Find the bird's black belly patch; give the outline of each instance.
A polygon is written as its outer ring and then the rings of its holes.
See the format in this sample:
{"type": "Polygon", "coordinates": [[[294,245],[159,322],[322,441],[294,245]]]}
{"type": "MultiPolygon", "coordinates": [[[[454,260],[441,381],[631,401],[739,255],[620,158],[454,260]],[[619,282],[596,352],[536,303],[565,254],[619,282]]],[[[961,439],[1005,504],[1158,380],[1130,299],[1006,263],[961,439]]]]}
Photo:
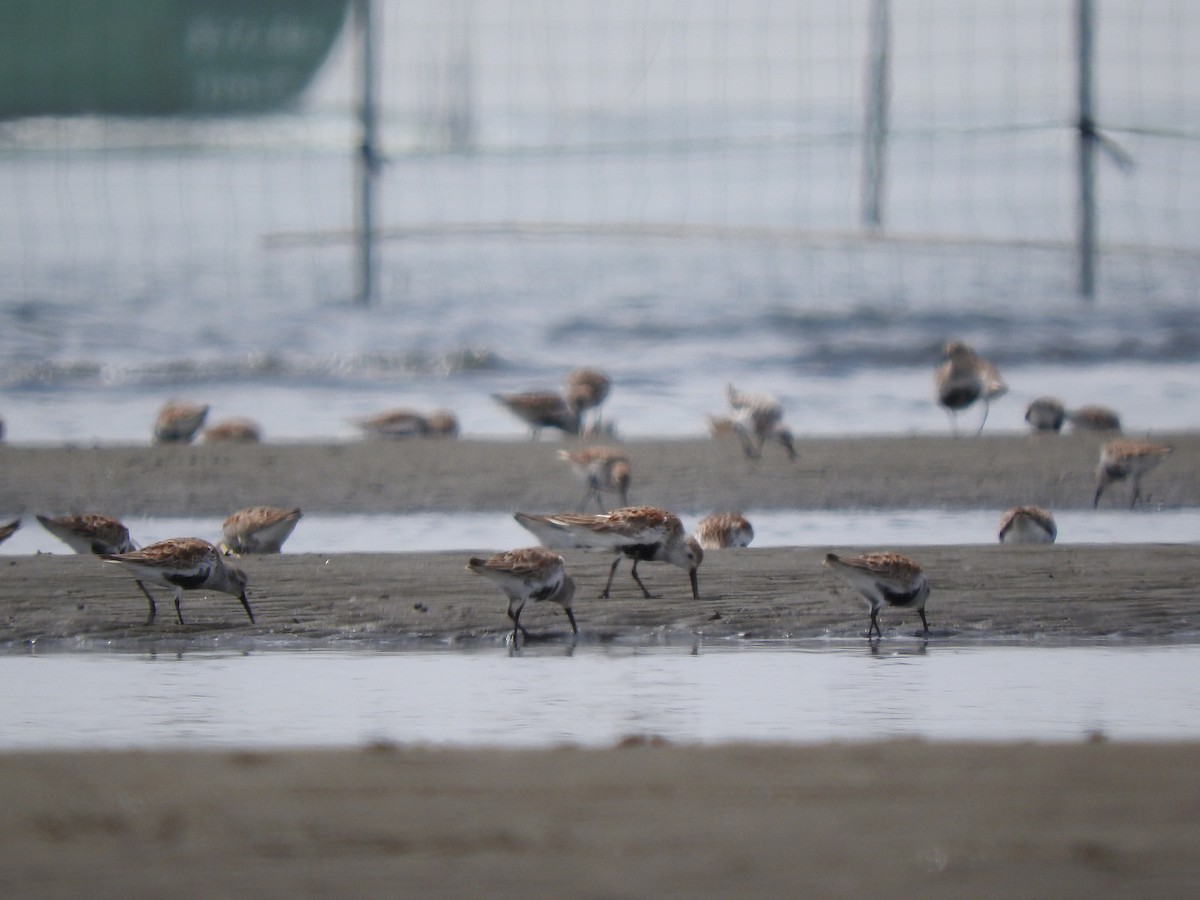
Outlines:
{"type": "Polygon", "coordinates": [[[650,544],[638,544],[624,545],[619,548],[621,553],[628,558],[641,561],[649,561],[653,560],[660,546],[660,542],[650,544]]]}
{"type": "Polygon", "coordinates": [[[892,591],[881,587],[881,593],[887,603],[894,606],[903,607],[913,604],[917,599],[920,593],[920,588],[905,592],[892,591]]]}
{"type": "Polygon", "coordinates": [[[164,579],[172,584],[184,589],[195,589],[201,587],[207,579],[207,572],[202,572],[197,574],[167,574],[164,579]]]}
{"type": "Polygon", "coordinates": [[[957,410],[968,406],[978,399],[980,393],[977,389],[969,388],[956,388],[946,391],[942,396],[942,403],[949,408],[957,410]]]}

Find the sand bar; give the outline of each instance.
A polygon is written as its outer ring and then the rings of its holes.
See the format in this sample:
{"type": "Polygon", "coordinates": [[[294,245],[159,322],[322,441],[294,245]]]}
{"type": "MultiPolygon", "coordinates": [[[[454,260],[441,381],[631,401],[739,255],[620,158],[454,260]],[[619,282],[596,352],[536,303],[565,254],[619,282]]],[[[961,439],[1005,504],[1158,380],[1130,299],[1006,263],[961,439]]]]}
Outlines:
{"type": "Polygon", "coordinates": [[[1073,744],[992,746],[892,742],[808,747],[675,747],[641,743],[612,750],[479,751],[381,746],[339,751],[0,753],[0,889],[6,897],[514,897],[935,897],[1192,897],[1200,874],[1200,749],[1194,745],[1073,744]]]}
{"type": "MultiPolygon", "coordinates": [[[[168,588],[157,588],[160,612],[154,625],[145,624],[148,606],[129,576],[94,557],[52,554],[0,558],[0,642],[15,651],[28,644],[105,647],[126,642],[175,644],[261,646],[339,640],[371,645],[412,646],[502,642],[509,628],[504,596],[489,583],[464,569],[469,552],[401,554],[278,555],[242,558],[258,623],[251,626],[235,597],[193,591],[184,595],[185,627],[176,623],[168,588]]],[[[1189,545],[1013,546],[898,547],[921,562],[934,588],[927,607],[934,642],[1114,640],[1160,642],[1195,641],[1200,633],[1200,600],[1195,591],[1195,573],[1200,570],[1200,547],[1189,545]]],[[[639,573],[658,599],[645,600],[629,575],[629,562],[620,563],[610,599],[599,599],[612,556],[566,550],[567,565],[579,585],[575,607],[583,642],[660,643],[666,641],[856,638],[866,632],[866,606],[821,564],[825,548],[749,548],[709,552],[699,573],[700,599],[692,599],[685,572],[662,563],[643,563],[639,573]]],[[[566,642],[570,636],[568,621],[556,605],[529,605],[523,621],[537,639],[566,642]]],[[[913,613],[895,610],[881,614],[886,635],[913,637],[921,627],[913,613]]],[[[828,548],[850,553],[866,548],[828,548]]]]}
{"type": "MultiPolygon", "coordinates": [[[[557,511],[576,507],[583,485],[556,453],[564,447],[583,446],[575,442],[415,440],[315,445],[190,446],[65,448],[0,445],[0,517],[33,512],[99,511],[114,515],[223,516],[246,505],[298,506],[308,512],[345,513],[482,510],[557,511]]],[[[1058,510],[1090,507],[1099,446],[1104,439],[1095,435],[1054,436],[829,438],[800,441],[798,459],[790,463],[776,447],[768,447],[761,462],[745,459],[735,439],[641,440],[624,444],[634,468],[630,502],[686,511],[737,509],[1005,508],[1020,503],[1034,503],[1058,510]]],[[[1143,479],[1149,507],[1200,507],[1200,434],[1166,434],[1153,437],[1176,448],[1172,457],[1143,479]]],[[[1102,500],[1102,507],[1127,507],[1127,486],[1117,483],[1102,500]]]]}

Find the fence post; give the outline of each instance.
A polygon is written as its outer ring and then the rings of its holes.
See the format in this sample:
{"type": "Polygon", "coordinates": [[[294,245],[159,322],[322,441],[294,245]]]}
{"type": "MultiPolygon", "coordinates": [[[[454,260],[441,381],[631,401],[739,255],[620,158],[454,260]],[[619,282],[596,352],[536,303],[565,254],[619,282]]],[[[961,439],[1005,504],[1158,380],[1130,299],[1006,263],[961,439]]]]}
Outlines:
{"type": "Polygon", "coordinates": [[[375,37],[371,14],[372,0],[356,0],[354,10],[359,46],[359,106],[360,141],[356,163],[357,187],[356,204],[357,282],[355,300],[360,305],[370,305],[375,297],[374,217],[375,181],[381,161],[378,149],[377,124],[375,37]]]}
{"type": "Polygon", "coordinates": [[[1093,89],[1094,9],[1093,0],[1077,0],[1076,9],[1077,23],[1077,102],[1078,106],[1077,143],[1079,191],[1078,247],[1079,265],[1079,292],[1086,302],[1091,302],[1095,296],[1096,234],[1095,182],[1094,162],[1097,138],[1093,105],[1093,89]]]}
{"type": "Polygon", "coordinates": [[[862,204],[861,215],[863,227],[871,231],[880,231],[883,223],[883,197],[886,185],[886,153],[890,91],[890,0],[872,0],[870,8],[867,81],[865,92],[865,114],[862,168],[862,204]]]}

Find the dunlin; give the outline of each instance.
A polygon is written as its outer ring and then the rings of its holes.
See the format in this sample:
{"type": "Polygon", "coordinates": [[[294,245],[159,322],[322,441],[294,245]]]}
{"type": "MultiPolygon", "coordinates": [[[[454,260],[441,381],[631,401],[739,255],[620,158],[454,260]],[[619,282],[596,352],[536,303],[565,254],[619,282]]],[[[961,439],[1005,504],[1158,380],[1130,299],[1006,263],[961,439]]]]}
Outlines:
{"type": "Polygon", "coordinates": [[[203,430],[201,436],[203,443],[260,443],[262,439],[261,429],[257,423],[250,419],[241,417],[231,417],[218,422],[203,430]]]}
{"type": "Polygon", "coordinates": [[[614,574],[621,559],[626,556],[633,561],[631,574],[646,598],[653,598],[637,574],[637,566],[640,561],[661,561],[670,563],[688,572],[694,598],[699,598],[697,572],[703,558],[703,550],[695,539],[685,533],[680,519],[668,511],[653,507],[627,507],[597,515],[563,513],[556,515],[530,515],[519,512],[515,514],[516,521],[540,539],[546,546],[554,548],[580,548],[611,551],[618,554],[612,565],[601,598],[609,597],[614,574]]]}
{"type": "MultiPolygon", "coordinates": [[[[247,577],[241,569],[226,563],[218,549],[208,542],[197,538],[177,538],[157,542],[142,549],[119,554],[102,554],[103,559],[117,564],[134,576],[140,582],[151,582],[174,588],[174,602],[179,623],[184,624],[181,611],[181,594],[183,590],[209,589],[237,596],[253,624],[254,616],[246,596],[247,577]]],[[[156,606],[153,597],[146,591],[150,604],[149,624],[155,620],[156,606]]]]}
{"type": "Polygon", "coordinates": [[[575,587],[573,579],[566,573],[562,557],[542,547],[532,547],[503,552],[487,558],[471,558],[467,564],[467,569],[494,582],[509,599],[508,614],[513,623],[513,641],[518,639],[518,631],[527,638],[529,634],[520,623],[520,615],[526,602],[552,601],[562,606],[570,622],[573,633],[579,633],[572,607],[575,587]]]}
{"type": "Polygon", "coordinates": [[[734,430],[741,440],[747,457],[761,458],[763,446],[769,440],[779,443],[786,450],[789,460],[796,457],[792,434],[782,423],[783,407],[778,399],[769,394],[741,392],[731,384],[726,389],[727,399],[734,413],[732,420],[734,430]]]}
{"type": "Polygon", "coordinates": [[[1066,418],[1074,431],[1105,432],[1118,432],[1122,430],[1119,415],[1113,410],[1107,407],[1095,405],[1087,405],[1066,412],[1066,418]]]}
{"type": "Polygon", "coordinates": [[[976,354],[974,350],[962,341],[951,340],[943,347],[944,361],[935,372],[935,384],[939,403],[950,416],[953,430],[957,435],[957,413],[982,400],[984,409],[978,432],[982,432],[990,407],[990,402],[1007,392],[1007,386],[994,365],[976,354]]]}
{"type": "Polygon", "coordinates": [[[1106,486],[1115,481],[1129,479],[1131,487],[1130,509],[1135,506],[1140,497],[1140,482],[1143,475],[1157,466],[1172,453],[1172,448],[1142,440],[1112,440],[1101,448],[1099,463],[1096,472],[1096,487],[1093,503],[1095,509],[1106,486]]]}
{"type": "Polygon", "coordinates": [[[458,419],[450,410],[437,410],[427,415],[408,408],[396,408],[353,421],[367,437],[391,439],[413,437],[452,437],[458,434],[458,419]]]}
{"type": "Polygon", "coordinates": [[[171,400],[159,410],[154,423],[153,442],[157,444],[172,443],[190,443],[203,424],[209,410],[208,405],[202,405],[180,400],[171,400]]]}
{"type": "Polygon", "coordinates": [[[594,368],[579,368],[569,372],[564,381],[564,395],[568,404],[578,412],[582,429],[582,420],[588,410],[596,409],[597,413],[591,428],[598,433],[600,417],[598,409],[607,397],[611,388],[611,379],[603,372],[594,368]]]}
{"type": "Polygon", "coordinates": [[[1057,433],[1061,430],[1066,419],[1065,409],[1061,401],[1054,397],[1045,396],[1037,398],[1030,403],[1026,410],[1024,419],[1035,433],[1053,432],[1057,433]]]}
{"type": "Polygon", "coordinates": [[[9,538],[20,527],[21,519],[19,518],[7,523],[0,524],[0,543],[9,538]]]}
{"type": "Polygon", "coordinates": [[[256,506],[238,510],[225,519],[222,526],[224,540],[221,549],[227,552],[240,555],[256,553],[265,554],[280,553],[282,545],[292,533],[302,515],[300,508],[287,509],[267,506],[256,506]]]}
{"type": "Polygon", "coordinates": [[[601,493],[616,493],[619,497],[621,506],[628,506],[628,491],[631,481],[631,465],[625,453],[617,448],[606,446],[593,446],[572,451],[559,449],[558,456],[569,463],[577,475],[583,479],[587,487],[578,508],[582,512],[594,496],[600,511],[605,511],[601,493]]]}
{"type": "Polygon", "coordinates": [[[578,434],[581,426],[579,410],[573,406],[562,396],[554,392],[540,391],[532,391],[516,394],[492,394],[493,398],[530,426],[532,439],[537,440],[542,428],[557,428],[568,434],[578,434]]]}
{"type": "MultiPolygon", "coordinates": [[[[71,547],[75,553],[96,555],[121,554],[136,550],[137,546],[132,540],[126,526],[117,519],[106,515],[96,514],[71,514],[59,517],[36,516],[45,529],[71,547]]],[[[150,603],[152,621],[154,613],[154,600],[142,581],[138,580],[137,585],[150,603]]]]}
{"type": "Polygon", "coordinates": [[[917,609],[926,634],[930,630],[924,609],[930,588],[921,568],[914,560],[895,552],[875,552],[852,558],[842,558],[832,553],[826,554],[824,564],[831,568],[850,584],[870,606],[870,623],[867,638],[874,634],[882,636],[878,620],[879,611],[885,606],[917,609]]]}
{"type": "Polygon", "coordinates": [[[753,539],[754,532],[750,522],[739,513],[714,513],[702,519],[695,528],[694,535],[701,547],[706,550],[749,546],[753,539]]]}
{"type": "Polygon", "coordinates": [[[1007,510],[1001,516],[998,535],[1000,543],[1019,544],[1048,544],[1056,542],[1057,528],[1053,515],[1046,509],[1036,506],[1018,506],[1007,510]]]}
{"type": "Polygon", "coordinates": [[[94,514],[71,514],[58,517],[51,517],[38,514],[37,519],[45,529],[68,545],[78,554],[92,554],[96,555],[125,553],[136,549],[126,526],[117,519],[106,515],[94,514]]]}

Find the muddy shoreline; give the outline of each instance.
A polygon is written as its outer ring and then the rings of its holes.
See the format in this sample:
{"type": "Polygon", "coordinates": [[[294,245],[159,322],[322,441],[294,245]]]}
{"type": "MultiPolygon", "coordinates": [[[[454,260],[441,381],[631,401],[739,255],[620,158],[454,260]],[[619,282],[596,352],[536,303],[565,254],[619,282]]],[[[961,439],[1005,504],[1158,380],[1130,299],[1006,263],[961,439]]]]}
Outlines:
{"type": "MultiPolygon", "coordinates": [[[[147,604],[128,575],[92,557],[51,554],[0,559],[0,645],[16,651],[25,646],[101,647],[163,645],[212,646],[233,641],[245,647],[332,642],[414,647],[501,643],[509,629],[503,594],[464,568],[470,552],[399,554],[289,554],[243,558],[257,624],[250,624],[235,597],[193,591],[184,594],[185,626],[177,624],[167,588],[158,588],[158,620],[147,626],[147,604]]],[[[1200,547],[1189,545],[1014,546],[898,547],[922,563],[933,587],[927,608],[933,641],[964,642],[999,640],[1029,642],[1093,640],[1176,642],[1200,639],[1200,600],[1195,593],[1195,573],[1200,570],[1200,547]]],[[[699,574],[701,597],[693,600],[684,571],[662,564],[644,563],[639,571],[658,599],[645,600],[630,577],[627,561],[618,568],[611,599],[599,599],[612,556],[569,550],[563,554],[578,585],[575,607],[582,643],[713,640],[852,639],[866,632],[866,606],[820,563],[826,549],[852,553],[868,548],[847,548],[753,548],[709,552],[699,574]]],[[[568,621],[556,605],[529,605],[522,620],[538,640],[570,640],[568,621]]],[[[889,610],[881,615],[885,638],[917,636],[920,622],[909,611],[889,610]]]]}
{"type": "MultiPolygon", "coordinates": [[[[327,513],[556,510],[575,508],[583,485],[557,455],[558,449],[583,445],[573,442],[408,440],[312,445],[185,446],[72,448],[0,445],[0,517],[39,512],[98,511],[117,516],[222,516],[246,505],[267,504],[327,513]]],[[[761,461],[746,460],[735,439],[645,440],[623,443],[634,469],[629,502],[685,511],[721,509],[806,509],[1001,508],[1029,502],[1055,509],[1090,508],[1101,436],[1084,434],[1053,436],[828,438],[799,441],[794,463],[770,446],[761,461]]],[[[1154,434],[1153,439],[1175,447],[1174,455],[1143,479],[1149,508],[1200,507],[1200,434],[1154,434]]],[[[1118,483],[1101,500],[1103,509],[1128,505],[1127,486],[1118,483]]]]}

